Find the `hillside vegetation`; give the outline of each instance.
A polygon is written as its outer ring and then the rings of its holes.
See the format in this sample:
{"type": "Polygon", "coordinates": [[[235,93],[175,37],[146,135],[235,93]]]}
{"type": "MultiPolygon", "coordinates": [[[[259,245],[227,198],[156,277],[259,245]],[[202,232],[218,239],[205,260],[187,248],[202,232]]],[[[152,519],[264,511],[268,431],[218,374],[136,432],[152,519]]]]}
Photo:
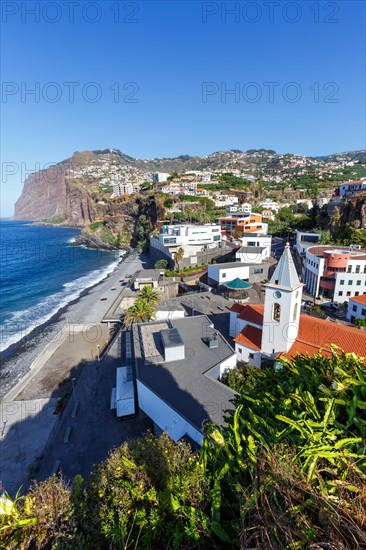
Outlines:
{"type": "Polygon", "coordinates": [[[182,548],[302,549],[361,549],[366,547],[366,360],[335,350],[330,358],[299,356],[292,361],[285,361],[275,369],[258,370],[244,367],[225,376],[225,381],[237,389],[236,410],[227,417],[227,428],[221,429],[214,425],[207,426],[203,448],[195,454],[184,444],[178,446],[165,435],[158,437],[149,434],[113,450],[106,461],[96,467],[87,484],[78,475],[70,486],[61,478],[53,477],[44,482],[34,484],[29,493],[14,502],[5,496],[0,505],[1,549],[21,548],[58,549],[182,548]]]}

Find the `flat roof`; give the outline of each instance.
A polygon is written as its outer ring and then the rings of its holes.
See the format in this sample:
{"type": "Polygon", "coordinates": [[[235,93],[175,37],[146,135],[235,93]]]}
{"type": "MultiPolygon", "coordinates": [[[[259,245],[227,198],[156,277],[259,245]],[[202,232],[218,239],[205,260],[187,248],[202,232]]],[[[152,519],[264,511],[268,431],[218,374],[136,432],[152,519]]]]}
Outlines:
{"type": "Polygon", "coordinates": [[[245,253],[256,253],[258,254],[265,250],[265,247],[255,246],[243,246],[236,252],[245,253]]]}
{"type": "Polygon", "coordinates": [[[184,311],[185,313],[185,308],[179,303],[175,301],[168,301],[161,303],[158,307],[158,311],[184,311]]]}
{"type": "Polygon", "coordinates": [[[160,275],[161,269],[142,269],[136,274],[135,279],[136,281],[147,280],[158,280],[160,275]]]}
{"type": "Polygon", "coordinates": [[[314,246],[307,248],[308,252],[318,257],[324,257],[325,252],[337,254],[350,254],[350,260],[362,260],[366,259],[366,252],[365,248],[356,249],[352,249],[349,247],[345,247],[333,245],[323,245],[315,244],[314,246]]]}
{"type": "Polygon", "coordinates": [[[219,264],[209,264],[208,268],[212,268],[220,270],[227,269],[232,269],[242,267],[258,265],[262,262],[253,263],[236,261],[238,262],[231,262],[219,264]]]}
{"type": "Polygon", "coordinates": [[[228,269],[242,267],[243,267],[250,264],[248,263],[238,261],[236,262],[231,262],[216,264],[209,264],[209,268],[217,269],[219,270],[224,269],[228,269]]]}
{"type": "Polygon", "coordinates": [[[237,393],[218,381],[208,372],[233,355],[234,351],[222,335],[214,329],[212,323],[206,315],[201,315],[162,322],[141,323],[133,326],[134,346],[137,378],[201,432],[204,421],[212,421],[219,425],[224,425],[224,410],[236,408],[230,401],[237,393]],[[165,362],[159,346],[160,332],[169,329],[176,329],[180,336],[185,347],[185,359],[176,361],[165,362]],[[210,348],[207,344],[207,338],[217,334],[218,347],[210,348]],[[155,346],[151,346],[144,352],[144,342],[154,342],[155,346]]]}

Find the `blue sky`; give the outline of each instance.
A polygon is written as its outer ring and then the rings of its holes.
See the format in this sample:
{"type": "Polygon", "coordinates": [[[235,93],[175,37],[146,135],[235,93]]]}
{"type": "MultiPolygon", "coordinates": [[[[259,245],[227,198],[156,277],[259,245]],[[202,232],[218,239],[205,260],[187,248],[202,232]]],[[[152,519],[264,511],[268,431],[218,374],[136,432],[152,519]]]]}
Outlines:
{"type": "Polygon", "coordinates": [[[10,216],[27,172],[70,157],[75,150],[117,148],[129,155],[143,158],[168,157],[184,154],[201,155],[227,149],[271,148],[277,151],[316,155],[364,148],[365,40],[364,26],[365,9],[362,1],[320,2],[233,2],[167,1],[127,2],[122,1],[84,2],[17,2],[2,0],[2,123],[1,132],[2,174],[1,190],[2,216],[10,216]]]}

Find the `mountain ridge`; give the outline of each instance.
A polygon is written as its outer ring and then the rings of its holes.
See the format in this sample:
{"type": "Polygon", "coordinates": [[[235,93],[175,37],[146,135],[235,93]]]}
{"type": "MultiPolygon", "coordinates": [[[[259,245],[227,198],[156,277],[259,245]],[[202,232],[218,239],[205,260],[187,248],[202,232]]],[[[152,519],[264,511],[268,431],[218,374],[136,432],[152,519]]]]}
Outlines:
{"type": "Polygon", "coordinates": [[[25,181],[22,192],[15,205],[14,219],[24,219],[33,221],[52,220],[56,218],[67,225],[75,225],[84,227],[103,216],[103,203],[110,201],[113,184],[117,182],[130,181],[138,183],[151,182],[151,172],[179,173],[193,171],[208,171],[214,173],[230,172],[243,178],[258,180],[272,178],[285,182],[292,177],[317,171],[324,171],[346,165],[366,163],[366,151],[361,150],[344,153],[336,153],[323,157],[308,157],[292,153],[279,154],[270,149],[250,149],[244,153],[237,150],[217,151],[205,156],[181,155],[177,157],[156,159],[141,159],[132,157],[116,149],[100,149],[92,151],[77,151],[69,158],[63,160],[44,170],[40,170],[29,175],[25,181]]]}

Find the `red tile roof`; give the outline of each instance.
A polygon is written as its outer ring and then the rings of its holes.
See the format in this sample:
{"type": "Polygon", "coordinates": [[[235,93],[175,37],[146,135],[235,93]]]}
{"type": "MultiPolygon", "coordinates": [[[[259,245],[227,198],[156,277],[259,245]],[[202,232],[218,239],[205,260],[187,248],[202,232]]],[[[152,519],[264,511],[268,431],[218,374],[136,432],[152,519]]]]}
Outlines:
{"type": "MultiPolygon", "coordinates": [[[[313,355],[320,352],[326,356],[331,356],[330,345],[333,344],[349,353],[354,352],[357,356],[366,357],[366,333],[358,328],[351,327],[310,316],[301,314],[300,319],[299,333],[289,352],[285,353],[279,353],[277,357],[285,357],[290,358],[299,353],[313,355]]],[[[251,304],[243,305],[235,303],[230,310],[238,313],[237,317],[242,320],[261,326],[263,325],[263,320],[264,304],[257,304],[259,305],[251,304]]],[[[260,350],[262,331],[248,325],[234,339],[234,341],[251,349],[260,350]]],[[[355,298],[361,299],[365,299],[366,294],[355,298]]]]}
{"type": "Polygon", "coordinates": [[[249,305],[244,305],[244,307],[237,317],[242,320],[261,326],[263,325],[264,304],[247,304],[249,305]]]}
{"type": "Polygon", "coordinates": [[[355,296],[353,297],[348,299],[357,302],[363,305],[366,305],[366,294],[364,294],[359,296],[355,296]]]}
{"type": "Polygon", "coordinates": [[[245,306],[242,304],[238,303],[234,303],[230,309],[230,311],[236,312],[237,313],[241,312],[244,308],[245,306]]]}
{"type": "Polygon", "coordinates": [[[299,335],[288,353],[280,353],[279,356],[283,356],[289,358],[294,356],[298,353],[308,353],[312,355],[320,351],[324,355],[330,356],[330,345],[333,344],[339,347],[349,353],[354,352],[357,356],[366,357],[366,334],[362,330],[302,314],[300,318],[299,335]]]}
{"type": "Polygon", "coordinates": [[[261,330],[249,325],[247,325],[234,339],[234,341],[256,351],[260,351],[261,347],[262,330],[261,330]]]}

